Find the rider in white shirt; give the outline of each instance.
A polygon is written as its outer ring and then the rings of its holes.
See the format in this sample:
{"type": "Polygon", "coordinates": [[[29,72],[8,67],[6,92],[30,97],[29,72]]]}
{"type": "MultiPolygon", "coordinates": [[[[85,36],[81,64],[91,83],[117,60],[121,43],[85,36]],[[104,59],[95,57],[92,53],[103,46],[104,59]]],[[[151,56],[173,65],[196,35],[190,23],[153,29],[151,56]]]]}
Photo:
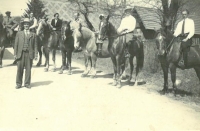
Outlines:
{"type": "Polygon", "coordinates": [[[191,39],[193,36],[195,32],[195,28],[194,21],[192,19],[188,18],[189,13],[190,12],[186,9],[182,11],[183,20],[182,20],[179,22],[175,31],[174,34],[175,37],[180,37],[182,39],[181,48],[181,49],[183,53],[183,57],[178,64],[179,66],[185,68],[183,67],[187,66],[187,54],[189,50],[189,48],[192,44],[192,39],[191,39]]]}
{"type": "MultiPolygon", "coordinates": [[[[124,35],[123,38],[124,39],[123,42],[125,44],[132,39],[133,35],[133,31],[135,30],[136,26],[136,19],[131,15],[132,13],[132,9],[128,8],[127,7],[124,11],[124,13],[123,17],[121,21],[121,23],[118,29],[117,30],[118,34],[123,35],[124,35]]],[[[125,55],[125,57],[130,57],[130,55],[127,48],[128,48],[126,44],[125,55]]]]}

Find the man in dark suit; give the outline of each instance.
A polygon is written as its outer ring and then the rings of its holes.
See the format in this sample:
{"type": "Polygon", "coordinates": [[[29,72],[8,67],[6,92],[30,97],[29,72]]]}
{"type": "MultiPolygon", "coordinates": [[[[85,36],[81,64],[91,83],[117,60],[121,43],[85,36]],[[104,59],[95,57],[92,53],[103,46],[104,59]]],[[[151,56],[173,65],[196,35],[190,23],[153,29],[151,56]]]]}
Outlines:
{"type": "Polygon", "coordinates": [[[54,31],[56,31],[60,32],[61,30],[62,24],[62,20],[59,19],[59,14],[57,13],[54,14],[54,19],[52,19],[51,24],[53,28],[54,31]]]}
{"type": "MultiPolygon", "coordinates": [[[[53,31],[55,31],[57,33],[58,37],[58,41],[60,44],[61,32],[62,24],[62,20],[59,19],[59,14],[57,13],[54,14],[54,19],[52,19],[51,24],[52,28],[53,26],[53,31]]],[[[48,46],[50,49],[51,45],[49,45],[53,42],[49,42],[48,46]]]]}
{"type": "Polygon", "coordinates": [[[33,59],[37,60],[37,52],[38,54],[37,47],[37,43],[36,34],[32,32],[29,31],[30,23],[30,22],[29,18],[25,18],[23,22],[24,29],[23,31],[19,31],[16,36],[15,40],[14,51],[14,57],[17,61],[17,68],[16,85],[16,89],[18,89],[22,87],[22,81],[24,69],[25,67],[25,79],[24,83],[25,87],[30,88],[32,87],[30,86],[31,80],[31,73],[32,63],[33,59]]]}

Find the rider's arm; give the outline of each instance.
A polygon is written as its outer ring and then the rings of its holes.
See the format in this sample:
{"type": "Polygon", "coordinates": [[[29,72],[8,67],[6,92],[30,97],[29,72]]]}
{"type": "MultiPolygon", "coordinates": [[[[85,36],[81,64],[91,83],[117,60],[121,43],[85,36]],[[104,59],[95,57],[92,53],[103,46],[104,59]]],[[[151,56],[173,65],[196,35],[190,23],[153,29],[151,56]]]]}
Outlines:
{"type": "Polygon", "coordinates": [[[174,33],[175,38],[176,37],[181,34],[182,29],[182,25],[181,22],[179,22],[174,33]]]}
{"type": "Polygon", "coordinates": [[[32,26],[31,25],[30,29],[37,27],[37,20],[38,19],[34,18],[34,22],[32,26]]]}
{"type": "Polygon", "coordinates": [[[192,20],[189,21],[190,29],[189,27],[190,30],[188,35],[186,39],[188,39],[192,38],[195,32],[195,28],[194,21],[192,20]]]}
{"type": "Polygon", "coordinates": [[[12,29],[16,28],[18,26],[18,22],[14,19],[12,19],[12,22],[13,24],[11,28],[12,29]]]}

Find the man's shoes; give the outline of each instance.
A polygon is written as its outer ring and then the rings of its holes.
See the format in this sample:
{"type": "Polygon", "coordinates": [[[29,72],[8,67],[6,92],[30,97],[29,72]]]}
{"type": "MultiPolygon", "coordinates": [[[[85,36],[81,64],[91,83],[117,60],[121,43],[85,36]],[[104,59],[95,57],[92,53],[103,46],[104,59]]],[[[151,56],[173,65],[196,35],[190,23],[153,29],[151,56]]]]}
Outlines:
{"type": "Polygon", "coordinates": [[[17,89],[21,88],[21,85],[16,85],[15,89],[16,88],[17,89]]]}
{"type": "Polygon", "coordinates": [[[29,85],[25,85],[26,88],[31,89],[31,86],[29,85]]]}

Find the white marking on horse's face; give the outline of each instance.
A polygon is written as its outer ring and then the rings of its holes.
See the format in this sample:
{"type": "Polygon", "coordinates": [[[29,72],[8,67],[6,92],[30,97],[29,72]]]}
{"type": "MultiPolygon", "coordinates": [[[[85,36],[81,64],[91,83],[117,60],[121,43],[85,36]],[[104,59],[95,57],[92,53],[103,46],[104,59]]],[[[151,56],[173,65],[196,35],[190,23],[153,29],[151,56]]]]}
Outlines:
{"type": "Polygon", "coordinates": [[[80,44],[81,34],[79,30],[77,29],[76,28],[73,32],[74,41],[74,45],[75,49],[79,48],[80,44]]]}

